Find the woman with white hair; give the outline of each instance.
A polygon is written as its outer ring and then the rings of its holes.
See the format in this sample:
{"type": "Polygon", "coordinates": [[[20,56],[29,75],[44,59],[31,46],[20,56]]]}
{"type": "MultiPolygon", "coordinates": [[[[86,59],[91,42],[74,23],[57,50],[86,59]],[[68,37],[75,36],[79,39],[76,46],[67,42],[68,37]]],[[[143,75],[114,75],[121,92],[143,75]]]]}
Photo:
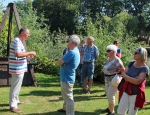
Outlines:
{"type": "Polygon", "coordinates": [[[122,77],[125,79],[125,83],[123,84],[123,88],[119,91],[122,93],[118,108],[117,112],[118,112],[119,115],[125,115],[128,110],[128,115],[137,115],[138,110],[139,108],[143,108],[145,104],[145,91],[146,77],[148,77],[148,75],[149,67],[145,64],[147,60],[147,50],[145,48],[139,47],[141,48],[137,48],[134,53],[134,58],[135,62],[131,65],[132,62],[129,63],[129,64],[122,73],[122,77]]]}
{"type": "Polygon", "coordinates": [[[120,68],[124,68],[124,66],[121,60],[116,56],[117,48],[115,45],[108,45],[106,49],[107,54],[107,58],[106,63],[104,66],[105,83],[105,87],[106,93],[108,100],[108,108],[102,112],[108,112],[108,114],[106,115],[114,115],[115,113],[114,109],[115,105],[115,96],[117,92],[117,85],[113,85],[112,83],[112,79],[113,79],[115,75],[120,73],[120,68]]]}

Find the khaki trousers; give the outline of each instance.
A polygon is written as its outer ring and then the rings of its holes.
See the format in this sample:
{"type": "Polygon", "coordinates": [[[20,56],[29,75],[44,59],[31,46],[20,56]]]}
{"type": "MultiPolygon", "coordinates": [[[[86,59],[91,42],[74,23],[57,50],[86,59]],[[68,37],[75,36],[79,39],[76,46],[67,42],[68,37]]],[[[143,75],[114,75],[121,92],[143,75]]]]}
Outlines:
{"type": "Polygon", "coordinates": [[[115,104],[115,96],[118,90],[117,91],[117,86],[113,86],[111,82],[112,78],[110,77],[106,78],[108,77],[105,77],[105,89],[108,100],[108,103],[113,104],[115,104]]]}
{"type": "Polygon", "coordinates": [[[74,115],[74,104],[73,93],[73,89],[74,83],[71,83],[61,82],[61,91],[64,102],[63,106],[63,110],[66,110],[66,115],[74,115]]]}

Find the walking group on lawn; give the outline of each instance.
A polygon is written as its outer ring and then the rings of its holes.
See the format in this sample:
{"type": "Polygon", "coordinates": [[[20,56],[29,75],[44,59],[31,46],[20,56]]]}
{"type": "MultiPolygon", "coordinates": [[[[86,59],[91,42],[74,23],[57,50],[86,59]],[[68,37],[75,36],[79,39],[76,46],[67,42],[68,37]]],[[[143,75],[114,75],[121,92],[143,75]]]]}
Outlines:
{"type": "MultiPolygon", "coordinates": [[[[105,115],[115,115],[114,106],[115,108],[115,96],[118,90],[119,89],[119,103],[117,111],[118,115],[125,115],[128,111],[128,115],[136,115],[139,108],[143,108],[145,103],[145,88],[146,78],[148,75],[149,68],[146,64],[147,58],[147,50],[142,47],[137,48],[133,54],[134,61],[129,63],[127,67],[125,68],[121,59],[121,51],[118,47],[119,43],[118,41],[114,41],[114,43],[106,47],[106,54],[107,52],[106,62],[103,68],[104,72],[105,84],[105,91],[108,101],[108,108],[102,111],[107,113],[105,115]],[[118,88],[118,83],[120,87],[118,88]]],[[[94,69],[94,62],[98,59],[99,55],[99,51],[96,45],[94,45],[94,39],[91,35],[86,39],[82,39],[82,44],[80,47],[80,38],[76,35],[70,35],[68,42],[68,47],[64,50],[62,59],[58,60],[58,64],[60,67],[60,77],[61,93],[64,101],[62,109],[59,109],[58,112],[63,112],[67,115],[75,115],[74,108],[73,87],[75,82],[76,70],[78,67],[78,82],[79,86],[84,86],[79,92],[90,94],[93,81],[94,69]]],[[[21,87],[23,77],[26,70],[27,72],[27,64],[26,57],[33,58],[36,54],[34,51],[26,52],[22,42],[27,39],[30,35],[28,28],[22,28],[19,32],[19,36],[15,38],[12,42],[10,46],[9,65],[9,71],[12,75],[12,78],[10,92],[10,110],[17,113],[21,112],[17,105],[24,103],[19,100],[19,94],[21,87]]]]}

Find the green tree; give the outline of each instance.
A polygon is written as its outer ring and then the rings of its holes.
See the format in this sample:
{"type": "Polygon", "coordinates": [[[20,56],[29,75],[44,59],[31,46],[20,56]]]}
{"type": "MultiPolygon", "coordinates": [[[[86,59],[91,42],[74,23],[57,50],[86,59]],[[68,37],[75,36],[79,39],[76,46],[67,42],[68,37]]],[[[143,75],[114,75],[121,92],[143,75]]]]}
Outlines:
{"type": "Polygon", "coordinates": [[[17,9],[19,9],[23,11],[28,13],[28,9],[29,11],[32,7],[32,0],[23,0],[21,1],[14,1],[15,5],[16,3],[17,9]]]}
{"type": "MultiPolygon", "coordinates": [[[[103,66],[104,66],[106,59],[106,47],[111,44],[112,44],[114,40],[118,40],[120,43],[120,47],[122,50],[122,58],[121,58],[125,66],[132,60],[133,60],[133,53],[136,48],[141,46],[145,47],[146,46],[144,42],[136,42],[137,37],[134,37],[132,31],[128,32],[127,27],[132,18],[133,17],[129,14],[125,12],[123,12],[121,13],[116,15],[115,17],[111,18],[107,16],[104,16],[103,19],[97,19],[94,23],[92,20],[90,16],[86,15],[85,20],[86,20],[84,24],[81,28],[79,24],[78,28],[81,30],[85,29],[84,30],[86,34],[86,35],[81,36],[81,38],[87,38],[87,36],[93,36],[95,39],[94,43],[98,48],[100,51],[100,55],[98,60],[96,61],[95,66],[95,75],[94,79],[96,79],[96,81],[104,82],[103,66]]],[[[135,29],[138,24],[139,23],[134,23],[135,29]]]]}
{"type": "Polygon", "coordinates": [[[142,13],[145,5],[148,5],[150,2],[150,0],[124,0],[125,8],[129,14],[133,14],[131,15],[137,16],[137,15],[142,13]]]}
{"type": "Polygon", "coordinates": [[[58,32],[60,28],[60,30],[65,30],[69,33],[67,34],[72,34],[75,29],[75,25],[78,20],[78,11],[79,13],[78,8],[79,6],[77,2],[76,1],[78,0],[34,0],[33,3],[33,8],[36,9],[39,14],[38,15],[42,12],[44,13],[44,17],[49,20],[46,21],[46,22],[50,27],[51,32],[56,31],[58,32]]]}

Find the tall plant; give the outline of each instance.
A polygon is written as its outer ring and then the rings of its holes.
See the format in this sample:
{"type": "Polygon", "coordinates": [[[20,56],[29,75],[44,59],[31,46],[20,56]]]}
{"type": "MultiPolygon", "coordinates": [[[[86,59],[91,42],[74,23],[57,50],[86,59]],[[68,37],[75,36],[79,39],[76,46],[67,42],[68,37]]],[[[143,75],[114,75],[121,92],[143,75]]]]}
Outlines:
{"type": "Polygon", "coordinates": [[[82,30],[85,29],[84,30],[86,33],[86,37],[89,36],[93,36],[95,39],[94,43],[98,48],[100,52],[100,55],[98,59],[95,64],[96,68],[95,69],[95,78],[102,82],[104,81],[104,78],[103,67],[105,63],[107,57],[106,56],[106,47],[111,44],[113,44],[114,39],[115,40],[118,40],[120,43],[120,47],[122,51],[122,56],[121,60],[122,60],[125,66],[132,60],[133,60],[133,52],[136,48],[141,46],[145,47],[147,45],[143,42],[136,42],[137,39],[138,38],[133,36],[132,31],[128,32],[127,27],[128,24],[132,16],[124,12],[117,15],[113,18],[105,17],[102,18],[104,19],[98,19],[93,23],[90,17],[87,15],[84,25],[81,25],[83,26],[78,29],[82,30]],[[85,28],[81,28],[83,27],[85,28]]]}

